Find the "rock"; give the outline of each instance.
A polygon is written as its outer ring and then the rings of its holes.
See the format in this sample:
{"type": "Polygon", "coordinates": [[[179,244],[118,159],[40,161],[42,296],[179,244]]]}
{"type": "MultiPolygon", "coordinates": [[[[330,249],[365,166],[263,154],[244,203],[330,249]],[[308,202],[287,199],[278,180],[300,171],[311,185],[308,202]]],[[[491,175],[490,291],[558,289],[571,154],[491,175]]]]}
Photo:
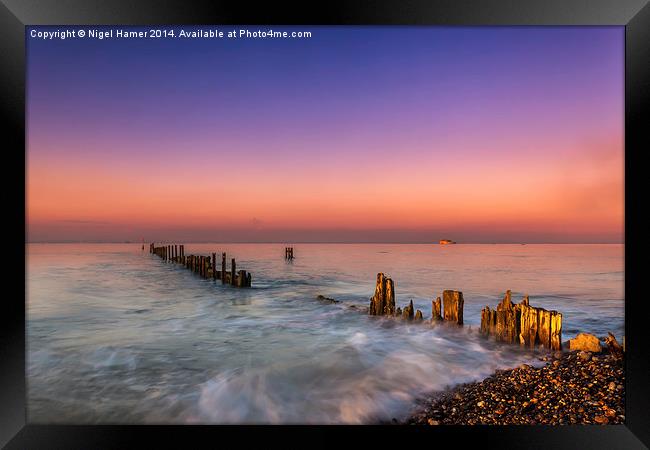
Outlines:
{"type": "Polygon", "coordinates": [[[608,386],[608,389],[612,391],[617,389],[616,388],[617,386],[615,382],[610,382],[608,386]]]}
{"type": "Polygon", "coordinates": [[[484,407],[485,403],[484,401],[479,401],[477,404],[478,407],[484,407]]]}
{"type": "Polygon", "coordinates": [[[599,353],[602,349],[598,338],[592,334],[586,333],[579,333],[575,338],[569,340],[569,349],[572,351],[578,350],[590,352],[595,353],[599,353]]]}
{"type": "Polygon", "coordinates": [[[563,354],[562,353],[561,351],[557,351],[553,353],[553,357],[556,359],[561,359],[563,354]]]}
{"type": "Polygon", "coordinates": [[[605,424],[609,423],[609,419],[604,415],[599,415],[601,416],[596,416],[594,419],[595,422],[599,424],[605,424]]]}
{"type": "Polygon", "coordinates": [[[525,371],[530,370],[532,367],[530,365],[526,364],[523,364],[519,366],[519,368],[520,370],[525,371]]]}
{"type": "Polygon", "coordinates": [[[401,317],[402,315],[402,311],[400,307],[397,307],[395,314],[397,317],[401,317]]]}
{"type": "Polygon", "coordinates": [[[609,332],[607,337],[605,338],[605,342],[607,345],[610,352],[611,353],[617,357],[621,357],[623,354],[623,348],[617,341],[614,335],[610,332],[609,332]]]}
{"type": "Polygon", "coordinates": [[[317,300],[330,303],[340,303],[340,301],[330,298],[326,297],[322,295],[318,295],[317,298],[317,300]]]}
{"type": "Polygon", "coordinates": [[[592,355],[590,352],[580,350],[577,355],[582,361],[588,361],[591,359],[592,355]]]}
{"type": "Polygon", "coordinates": [[[438,421],[431,418],[428,419],[428,424],[433,426],[441,424],[438,421]]]}
{"type": "Polygon", "coordinates": [[[415,314],[415,321],[421,321],[423,320],[423,316],[422,312],[418,309],[415,314]]]}

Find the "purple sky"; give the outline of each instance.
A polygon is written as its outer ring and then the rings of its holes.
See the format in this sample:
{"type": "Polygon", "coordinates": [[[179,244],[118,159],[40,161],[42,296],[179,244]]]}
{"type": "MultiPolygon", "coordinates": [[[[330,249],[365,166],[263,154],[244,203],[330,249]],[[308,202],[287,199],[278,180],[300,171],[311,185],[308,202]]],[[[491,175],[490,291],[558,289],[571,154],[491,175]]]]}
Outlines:
{"type": "Polygon", "coordinates": [[[467,242],[623,242],[623,137],[624,27],[307,27],[314,35],[311,39],[261,40],[244,39],[46,40],[28,38],[28,232],[30,241],[173,239],[253,241],[358,241],[427,242],[446,237],[467,242]]]}

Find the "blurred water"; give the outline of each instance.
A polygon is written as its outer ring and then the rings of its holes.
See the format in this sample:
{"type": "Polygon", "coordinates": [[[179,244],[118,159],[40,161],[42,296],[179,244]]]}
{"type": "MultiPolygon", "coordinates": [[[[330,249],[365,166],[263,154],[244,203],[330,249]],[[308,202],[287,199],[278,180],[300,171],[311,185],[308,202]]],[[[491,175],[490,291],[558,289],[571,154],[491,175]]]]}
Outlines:
{"type": "Polygon", "coordinates": [[[508,368],[525,362],[537,364],[537,355],[514,346],[496,345],[477,336],[481,307],[497,305],[506,289],[512,289],[514,302],[527,292],[533,305],[563,312],[563,341],[582,331],[603,335],[609,330],[622,337],[624,321],[624,245],[484,245],[296,244],[294,262],[285,262],[283,244],[185,244],[186,254],[223,252],[237,259],[237,267],[252,272],[253,288],[239,289],[203,280],[178,265],[167,264],[134,244],[27,244],[28,420],[35,423],[367,423],[406,415],[419,395],[458,383],[484,378],[498,368],[508,368]],[[465,327],[405,324],[356,312],[350,305],[367,305],[379,270],[394,278],[398,305],[403,307],[411,298],[427,319],[431,314],[431,300],[445,289],[463,290],[465,327]],[[343,301],[337,304],[323,304],[314,298],[320,294],[343,301]]]}

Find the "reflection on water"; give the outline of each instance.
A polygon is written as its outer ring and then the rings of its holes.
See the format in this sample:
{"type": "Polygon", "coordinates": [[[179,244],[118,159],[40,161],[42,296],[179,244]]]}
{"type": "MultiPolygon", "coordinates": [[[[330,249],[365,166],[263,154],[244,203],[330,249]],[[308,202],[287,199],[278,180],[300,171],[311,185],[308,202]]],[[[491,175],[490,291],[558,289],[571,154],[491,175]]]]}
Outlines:
{"type": "Polygon", "coordinates": [[[533,305],[563,312],[563,340],[582,330],[600,335],[612,330],[619,337],[623,332],[623,245],[482,245],[296,244],[294,262],[285,262],[282,244],[186,244],[186,254],[222,252],[237,258],[238,267],[252,272],[253,288],[238,289],[201,279],[177,265],[166,264],[134,244],[29,244],[27,248],[28,412],[30,422],[45,423],[366,423],[406,415],[418,395],[454,384],[483,378],[498,368],[512,367],[523,362],[535,363],[535,355],[518,347],[498,346],[477,336],[481,307],[496,304],[508,288],[517,302],[527,292],[533,305]],[[359,313],[349,306],[367,304],[379,270],[394,278],[398,304],[403,307],[410,300],[430,318],[432,299],[446,288],[464,291],[466,327],[408,325],[359,313]],[[314,299],[320,294],[342,301],[327,305],[314,299]]]}

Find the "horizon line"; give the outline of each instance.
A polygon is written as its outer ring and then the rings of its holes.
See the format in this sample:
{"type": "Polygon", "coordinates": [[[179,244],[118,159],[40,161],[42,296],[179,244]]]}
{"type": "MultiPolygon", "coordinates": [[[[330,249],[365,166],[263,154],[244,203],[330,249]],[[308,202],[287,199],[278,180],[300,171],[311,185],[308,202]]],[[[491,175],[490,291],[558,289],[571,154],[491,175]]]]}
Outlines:
{"type": "Polygon", "coordinates": [[[439,245],[443,246],[464,245],[497,245],[501,244],[514,245],[575,245],[579,244],[590,245],[624,245],[626,242],[523,242],[519,241],[499,242],[456,242],[453,244],[442,244],[432,241],[410,242],[388,241],[216,241],[210,240],[190,241],[186,240],[160,241],[147,241],[143,242],[133,241],[83,241],[61,240],[59,241],[26,241],[25,244],[136,244],[138,245],[156,243],[177,244],[272,244],[379,244],[421,245],[439,245]]]}

